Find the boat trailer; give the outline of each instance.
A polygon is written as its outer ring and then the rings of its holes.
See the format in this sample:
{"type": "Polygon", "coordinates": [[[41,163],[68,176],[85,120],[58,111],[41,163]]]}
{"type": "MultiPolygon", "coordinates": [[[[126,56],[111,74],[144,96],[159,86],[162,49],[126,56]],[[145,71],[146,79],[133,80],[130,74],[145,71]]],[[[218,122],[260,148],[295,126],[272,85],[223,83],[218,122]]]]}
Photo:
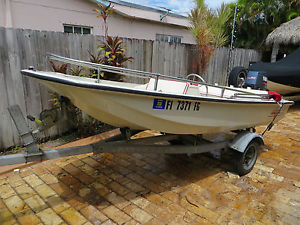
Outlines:
{"type": "Polygon", "coordinates": [[[163,134],[156,136],[132,139],[132,135],[138,133],[138,131],[132,131],[126,128],[120,128],[119,134],[105,140],[92,144],[81,146],[54,149],[43,151],[37,145],[34,135],[35,132],[30,129],[26,122],[19,106],[17,105],[8,106],[8,110],[14,122],[25,149],[22,153],[0,156],[0,166],[9,165],[46,160],[82,154],[91,153],[95,154],[102,153],[144,153],[177,154],[190,154],[203,153],[222,150],[232,150],[233,154],[236,171],[239,175],[244,175],[250,172],[255,164],[261,146],[264,145],[263,137],[249,129],[236,131],[234,136],[228,140],[215,141],[210,141],[203,138],[202,135],[189,135],[167,134],[163,134]]]}

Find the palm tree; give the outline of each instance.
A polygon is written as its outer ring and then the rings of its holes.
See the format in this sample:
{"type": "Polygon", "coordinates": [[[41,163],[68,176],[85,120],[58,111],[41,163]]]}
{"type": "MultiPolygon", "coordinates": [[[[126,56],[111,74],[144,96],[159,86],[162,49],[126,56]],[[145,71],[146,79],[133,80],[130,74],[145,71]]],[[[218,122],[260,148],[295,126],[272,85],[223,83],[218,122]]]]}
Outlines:
{"type": "MultiPolygon", "coordinates": [[[[261,48],[268,34],[277,27],[281,24],[290,20],[300,15],[300,0],[238,0],[237,30],[236,37],[237,35],[235,47],[252,48],[261,48]]],[[[232,4],[231,7],[235,7],[232,4]]],[[[230,19],[233,20],[233,17],[230,19]]]]}
{"type": "Polygon", "coordinates": [[[228,36],[226,34],[225,25],[230,17],[230,8],[223,3],[220,8],[215,11],[209,9],[203,0],[195,0],[196,7],[191,10],[189,17],[191,24],[190,29],[195,38],[200,56],[201,60],[201,71],[203,75],[206,71],[206,69],[211,55],[214,49],[219,46],[223,46],[228,40],[228,36]]]}

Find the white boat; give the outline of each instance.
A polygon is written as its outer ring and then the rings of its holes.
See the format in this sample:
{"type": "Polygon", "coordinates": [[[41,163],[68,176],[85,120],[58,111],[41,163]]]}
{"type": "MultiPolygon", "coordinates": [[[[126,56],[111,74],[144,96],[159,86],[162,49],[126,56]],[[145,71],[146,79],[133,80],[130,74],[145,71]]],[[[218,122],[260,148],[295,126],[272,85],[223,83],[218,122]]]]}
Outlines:
{"type": "MultiPolygon", "coordinates": [[[[283,100],[277,102],[269,97],[266,91],[225,87],[206,84],[206,83],[152,73],[102,65],[76,60],[54,55],[49,55],[52,59],[100,70],[114,72],[126,75],[143,76],[149,80],[144,84],[139,84],[102,80],[68,75],[52,72],[29,70],[21,70],[22,74],[30,77],[54,91],[70,99],[73,104],[96,119],[111,125],[122,128],[126,127],[135,130],[144,130],[151,129],[174,134],[199,134],[216,133],[255,127],[259,125],[265,125],[281,119],[294,102],[283,100]]],[[[193,74],[189,77],[197,76],[193,74]]]]}

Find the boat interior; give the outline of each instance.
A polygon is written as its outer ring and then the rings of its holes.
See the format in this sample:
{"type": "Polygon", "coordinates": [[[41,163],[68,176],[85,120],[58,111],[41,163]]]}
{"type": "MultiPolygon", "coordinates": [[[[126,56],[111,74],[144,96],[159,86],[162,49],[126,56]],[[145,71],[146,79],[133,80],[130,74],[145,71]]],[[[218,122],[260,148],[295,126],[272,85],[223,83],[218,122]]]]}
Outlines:
{"type": "Polygon", "coordinates": [[[52,60],[54,60],[79,66],[97,70],[98,71],[98,75],[97,79],[92,78],[75,76],[58,74],[53,72],[44,72],[60,78],[64,77],[78,83],[98,83],[102,85],[112,86],[116,87],[150,91],[154,91],[172,94],[196,96],[200,96],[214,98],[239,99],[250,99],[259,101],[268,99],[268,93],[265,91],[259,90],[230,87],[208,84],[199,74],[190,74],[184,78],[173,76],[130,69],[92,63],[69,58],[64,57],[48,53],[47,57],[52,60]],[[104,72],[106,71],[115,73],[129,77],[135,77],[142,78],[145,82],[144,84],[140,84],[128,82],[120,82],[104,80],[100,79],[100,72],[104,72]]]}

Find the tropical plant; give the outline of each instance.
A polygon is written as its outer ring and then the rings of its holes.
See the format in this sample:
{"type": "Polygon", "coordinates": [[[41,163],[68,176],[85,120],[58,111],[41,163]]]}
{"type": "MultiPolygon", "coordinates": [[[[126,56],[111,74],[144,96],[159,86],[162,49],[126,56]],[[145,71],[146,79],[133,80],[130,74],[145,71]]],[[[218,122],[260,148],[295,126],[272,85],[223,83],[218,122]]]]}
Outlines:
{"type": "Polygon", "coordinates": [[[103,5],[99,3],[97,3],[97,8],[94,9],[95,13],[96,11],[98,15],[97,17],[100,18],[102,18],[104,23],[105,31],[105,37],[107,37],[108,33],[107,18],[108,20],[109,15],[110,15],[114,12],[113,5],[112,7],[110,2],[106,7],[103,3],[103,5]]]}
{"type": "MultiPolygon", "coordinates": [[[[125,50],[123,46],[123,41],[118,37],[112,37],[108,35],[108,31],[107,20],[112,13],[114,12],[113,8],[110,2],[108,6],[100,4],[98,6],[94,11],[96,11],[98,15],[97,17],[102,19],[105,26],[105,36],[103,41],[99,41],[97,52],[93,54],[89,52],[90,57],[89,58],[91,62],[95,63],[99,63],[112,66],[120,67],[124,67],[124,62],[129,61],[133,59],[132,57],[126,57],[125,50]]],[[[121,81],[121,75],[115,73],[107,72],[101,72],[100,75],[103,79],[110,80],[121,81]]],[[[98,74],[98,70],[91,70],[91,77],[96,77],[98,74]]]]}
{"type": "MultiPolygon", "coordinates": [[[[265,40],[268,34],[283,23],[295,18],[300,15],[300,0],[238,0],[237,5],[238,10],[236,22],[237,22],[237,27],[235,35],[235,47],[250,48],[262,48],[265,40]]],[[[231,3],[230,7],[233,9],[236,5],[231,3]]],[[[233,14],[231,20],[229,21],[233,21],[233,14]]]]}
{"type": "MultiPolygon", "coordinates": [[[[108,35],[107,36],[104,41],[100,41],[99,47],[97,51],[100,52],[104,52],[102,53],[104,54],[100,55],[101,59],[101,63],[107,65],[118,67],[124,67],[123,63],[127,61],[131,61],[134,57],[127,57],[125,53],[125,49],[122,47],[123,41],[118,37],[112,37],[108,35]]],[[[101,75],[103,75],[103,79],[110,80],[120,81],[121,79],[121,75],[115,73],[105,72],[101,75]]]]}
{"type": "Polygon", "coordinates": [[[52,103],[53,107],[59,107],[61,106],[60,95],[58,93],[49,91],[50,97],[49,101],[52,103]]]}
{"type": "Polygon", "coordinates": [[[226,31],[226,24],[230,17],[230,9],[227,5],[223,4],[220,8],[215,11],[209,9],[203,0],[195,0],[196,7],[191,10],[189,17],[191,24],[190,30],[195,38],[197,44],[201,60],[201,72],[204,74],[206,70],[210,57],[214,49],[219,46],[225,45],[228,40],[228,37],[226,31]]]}
{"type": "Polygon", "coordinates": [[[62,64],[54,63],[53,61],[49,61],[50,64],[54,72],[57,72],[65,74],[67,73],[67,64],[62,64]]]}
{"type": "Polygon", "coordinates": [[[229,39],[226,31],[226,24],[229,20],[232,12],[229,7],[230,6],[223,3],[222,3],[220,7],[214,12],[214,16],[212,18],[212,22],[210,26],[214,37],[215,37],[214,46],[216,47],[223,46],[227,43],[229,39]]]}
{"type": "Polygon", "coordinates": [[[101,64],[101,57],[100,52],[94,53],[90,53],[92,52],[88,51],[89,55],[89,58],[90,62],[99,64],[100,62],[101,64]]]}
{"type": "Polygon", "coordinates": [[[99,51],[104,51],[104,53],[105,54],[101,55],[101,63],[108,65],[119,67],[121,67],[123,63],[129,60],[129,61],[133,59],[133,57],[127,57],[125,54],[125,50],[126,49],[122,48],[123,41],[118,37],[115,37],[107,36],[106,40],[100,43],[98,50],[99,51]]]}
{"type": "MultiPolygon", "coordinates": [[[[89,61],[93,63],[100,64],[101,64],[102,60],[102,58],[101,53],[97,51],[96,53],[93,53],[88,50],[89,56],[89,61]]],[[[92,78],[96,78],[98,75],[98,71],[94,69],[91,69],[89,70],[90,72],[89,76],[92,78]]],[[[103,76],[103,73],[101,73],[101,76],[103,76]]]]}
{"type": "Polygon", "coordinates": [[[73,66],[73,67],[69,69],[70,74],[74,76],[83,76],[82,72],[86,71],[88,69],[86,68],[85,68],[77,66],[73,66]]]}
{"type": "MultiPolygon", "coordinates": [[[[54,62],[50,60],[49,62],[54,72],[63,73],[63,74],[67,74],[67,66],[68,66],[67,64],[63,64],[55,63],[54,62]]],[[[53,105],[55,107],[60,106],[60,99],[59,95],[55,92],[49,91],[49,93],[51,97],[49,100],[53,105]]]]}

